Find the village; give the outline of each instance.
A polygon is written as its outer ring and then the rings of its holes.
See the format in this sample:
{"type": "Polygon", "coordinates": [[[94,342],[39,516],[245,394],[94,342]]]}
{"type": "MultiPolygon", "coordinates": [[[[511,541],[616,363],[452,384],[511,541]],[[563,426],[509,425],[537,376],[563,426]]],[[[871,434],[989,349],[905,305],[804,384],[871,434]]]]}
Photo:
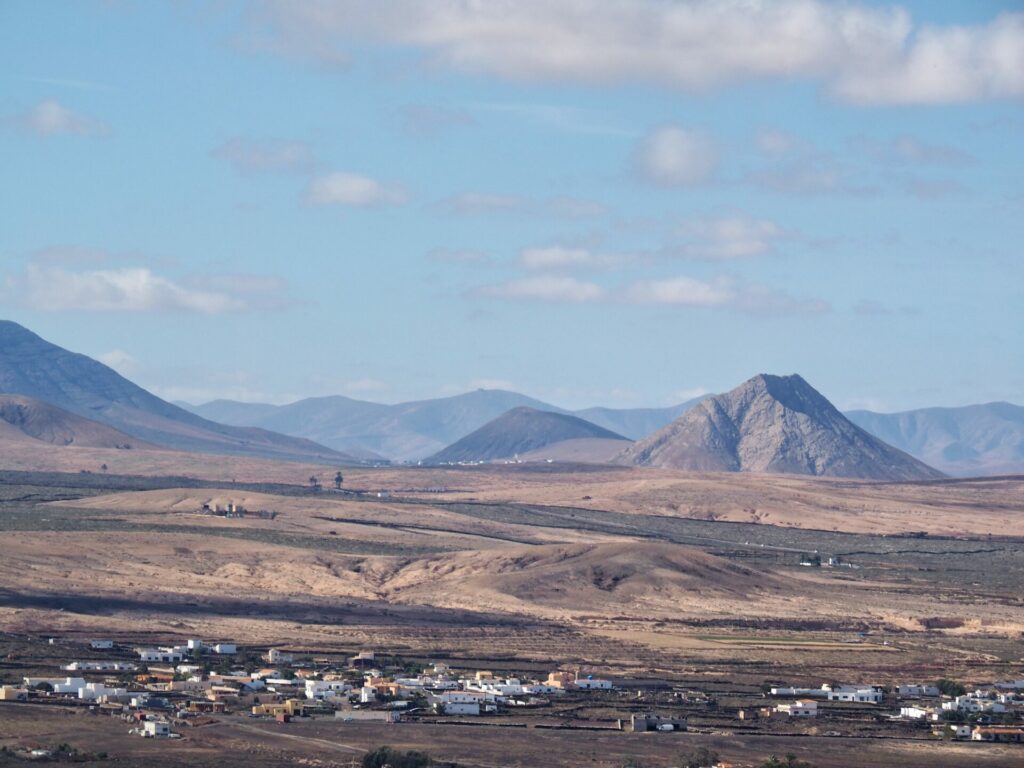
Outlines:
{"type": "MultiPolygon", "coordinates": [[[[301,728],[302,722],[333,721],[340,730],[352,722],[376,722],[397,727],[406,721],[441,726],[487,721],[522,727],[631,732],[765,733],[914,739],[1024,744],[1024,678],[966,686],[950,680],[904,682],[895,685],[823,683],[816,687],[769,685],[750,691],[700,690],[663,681],[617,679],[589,674],[578,668],[554,669],[536,679],[504,671],[462,668],[450,661],[417,661],[373,650],[330,656],[277,647],[253,648],[230,642],[189,638],[173,645],[143,646],[106,639],[63,641],[57,638],[38,638],[38,644],[80,652],[60,666],[60,674],[12,679],[7,665],[0,690],[0,708],[23,705],[75,708],[88,714],[123,719],[126,737],[187,740],[190,730],[219,723],[267,721],[285,728],[301,728]]],[[[55,747],[28,741],[11,752],[26,758],[47,757],[55,747]]]]}

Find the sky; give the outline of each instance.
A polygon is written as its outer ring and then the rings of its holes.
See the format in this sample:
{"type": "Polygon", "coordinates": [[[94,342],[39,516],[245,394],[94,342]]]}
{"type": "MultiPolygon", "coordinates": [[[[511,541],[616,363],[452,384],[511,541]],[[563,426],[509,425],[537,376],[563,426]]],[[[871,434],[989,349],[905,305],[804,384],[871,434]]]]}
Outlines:
{"type": "Polygon", "coordinates": [[[173,2],[0,2],[0,313],[62,346],[95,357],[165,398],[198,403],[217,398],[280,403],[334,393],[383,403],[437,397],[483,387],[516,390],[565,407],[657,407],[733,387],[756,373],[799,373],[840,407],[890,410],[1004,400],[1024,403],[1024,3],[993,0],[887,3],[810,0],[468,0],[173,2]]]}

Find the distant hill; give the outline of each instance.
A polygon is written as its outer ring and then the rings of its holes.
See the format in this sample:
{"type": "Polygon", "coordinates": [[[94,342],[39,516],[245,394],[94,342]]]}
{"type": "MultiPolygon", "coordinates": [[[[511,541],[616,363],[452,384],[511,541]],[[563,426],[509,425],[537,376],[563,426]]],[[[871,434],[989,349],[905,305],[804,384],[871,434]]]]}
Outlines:
{"type": "Polygon", "coordinates": [[[160,446],[189,451],[246,455],[292,460],[353,463],[355,458],[304,439],[277,434],[263,429],[242,428],[215,423],[162,400],[126,379],[108,367],[84,355],[73,353],[49,342],[14,322],[0,320],[0,393],[23,395],[45,402],[88,419],[99,422],[131,436],[160,446]]]}
{"type": "Polygon", "coordinates": [[[0,440],[33,440],[63,446],[71,445],[87,447],[129,449],[136,448],[152,448],[153,446],[127,434],[100,423],[69,412],[45,402],[21,395],[0,395],[0,440]]]}
{"type": "Polygon", "coordinates": [[[1024,474],[1024,407],[1001,402],[952,408],[929,408],[889,414],[860,411],[847,412],[846,416],[857,425],[890,444],[951,475],[962,477],[1005,474],[1024,474]]]}
{"type": "Polygon", "coordinates": [[[594,407],[572,412],[572,414],[633,440],[644,437],[672,422],[703,399],[699,397],[674,406],[659,408],[616,409],[603,407],[594,407]]]}
{"type": "Polygon", "coordinates": [[[427,458],[424,463],[433,464],[467,462],[485,462],[506,459],[570,440],[591,439],[601,439],[629,442],[620,435],[574,416],[521,406],[512,409],[437,453],[427,458]]]}
{"type": "Polygon", "coordinates": [[[832,404],[798,375],[780,377],[760,374],[727,393],[706,398],[674,422],[625,450],[618,460],[623,463],[699,471],[748,471],[886,480],[912,480],[940,478],[943,474],[862,430],[840,413],[832,404]]]}
{"type": "Polygon", "coordinates": [[[255,426],[310,439],[335,449],[353,453],[372,452],[397,461],[417,461],[433,454],[515,407],[525,406],[544,411],[574,415],[634,440],[668,424],[695,401],[660,409],[626,409],[594,408],[574,412],[510,391],[480,389],[455,396],[387,405],[338,396],[311,398],[281,406],[220,400],[188,408],[196,414],[219,422],[241,426],[255,426]]]}

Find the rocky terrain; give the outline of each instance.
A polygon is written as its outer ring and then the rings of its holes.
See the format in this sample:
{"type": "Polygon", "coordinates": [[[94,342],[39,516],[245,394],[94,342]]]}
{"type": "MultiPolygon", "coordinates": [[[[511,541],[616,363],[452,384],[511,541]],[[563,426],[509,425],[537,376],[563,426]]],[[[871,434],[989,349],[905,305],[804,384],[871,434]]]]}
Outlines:
{"type": "Polygon", "coordinates": [[[914,480],[939,478],[943,474],[871,435],[848,420],[832,404],[798,375],[776,376],[760,374],[725,394],[707,398],[668,426],[626,449],[617,459],[622,463],[697,471],[762,472],[885,480],[914,480]]]}

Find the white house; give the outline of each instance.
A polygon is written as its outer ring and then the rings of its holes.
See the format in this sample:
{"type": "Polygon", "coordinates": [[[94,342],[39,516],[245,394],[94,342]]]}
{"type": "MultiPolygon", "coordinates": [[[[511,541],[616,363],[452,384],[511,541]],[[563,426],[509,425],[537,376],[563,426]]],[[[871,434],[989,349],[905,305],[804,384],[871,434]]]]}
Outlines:
{"type": "Polygon", "coordinates": [[[136,670],[136,665],[131,663],[110,661],[111,662],[73,662],[60,666],[63,671],[112,672],[126,672],[136,670]]]}
{"type": "Polygon", "coordinates": [[[937,686],[929,684],[905,684],[898,686],[897,692],[900,697],[906,697],[910,698],[919,697],[938,697],[941,693],[937,686]]]}
{"type": "Polygon", "coordinates": [[[802,699],[789,703],[781,704],[775,707],[775,712],[787,715],[791,717],[816,717],[818,713],[818,706],[816,701],[808,699],[802,699]]]}
{"type": "Polygon", "coordinates": [[[583,690],[611,690],[614,686],[610,680],[600,679],[589,677],[584,678],[576,677],[575,684],[577,688],[583,690]]]}
{"type": "Polygon", "coordinates": [[[268,662],[273,664],[290,663],[293,661],[293,654],[287,653],[275,648],[268,649],[267,658],[268,662]]]}
{"type": "Polygon", "coordinates": [[[915,720],[928,718],[934,710],[915,706],[910,706],[908,707],[901,707],[900,712],[900,718],[915,720]]]}
{"type": "Polygon", "coordinates": [[[445,714],[454,715],[465,715],[476,716],[480,714],[480,706],[479,702],[443,702],[443,710],[445,714]]]}
{"type": "Polygon", "coordinates": [[[884,695],[882,689],[876,686],[844,685],[827,688],[827,700],[879,704],[883,699],[884,695]]]}
{"type": "Polygon", "coordinates": [[[214,653],[224,655],[231,655],[237,653],[236,645],[232,643],[220,643],[213,646],[212,649],[214,653]]]}
{"type": "Polygon", "coordinates": [[[166,737],[170,736],[170,727],[168,722],[150,720],[143,723],[143,728],[142,735],[149,738],[156,737],[166,737]]]}
{"type": "Polygon", "coordinates": [[[136,649],[142,662],[151,662],[174,663],[182,661],[183,657],[182,653],[177,651],[159,648],[141,648],[136,649]]]}
{"type": "Polygon", "coordinates": [[[342,680],[305,680],[305,691],[307,699],[324,700],[329,700],[347,695],[352,690],[352,686],[348,683],[342,680]]]}
{"type": "Polygon", "coordinates": [[[197,651],[203,649],[204,645],[203,641],[200,639],[188,639],[186,645],[189,651],[197,651]]]}
{"type": "Polygon", "coordinates": [[[90,640],[90,647],[95,650],[104,650],[113,648],[113,641],[109,640],[90,640]]]}
{"type": "Polygon", "coordinates": [[[371,703],[376,701],[376,689],[370,686],[365,686],[360,689],[360,703],[371,703]]]}

